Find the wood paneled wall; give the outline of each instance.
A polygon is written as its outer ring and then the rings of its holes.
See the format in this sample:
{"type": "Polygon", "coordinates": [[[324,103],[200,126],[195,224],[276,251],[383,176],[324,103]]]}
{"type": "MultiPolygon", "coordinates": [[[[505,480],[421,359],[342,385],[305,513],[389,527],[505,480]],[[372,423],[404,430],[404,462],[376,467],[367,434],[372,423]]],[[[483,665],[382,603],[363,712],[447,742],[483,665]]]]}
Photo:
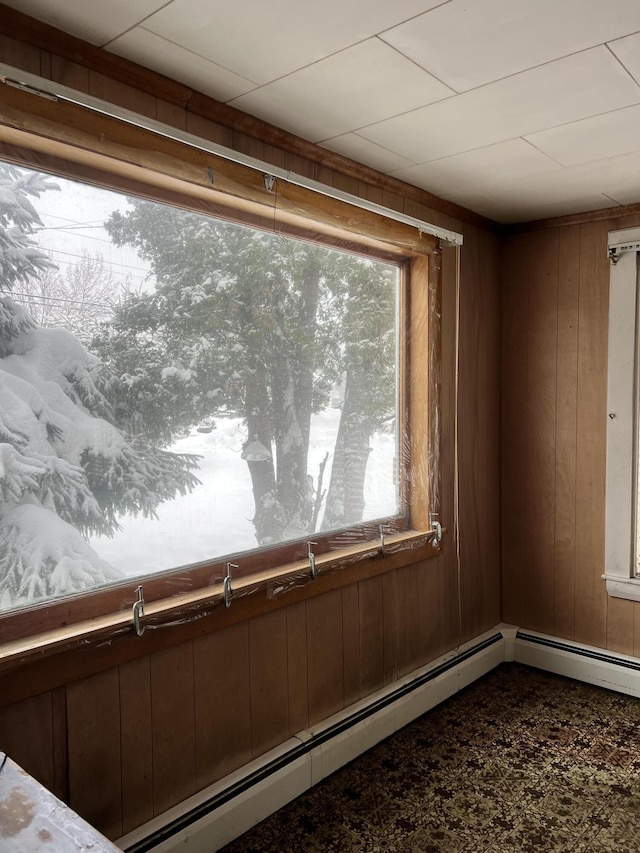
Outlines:
{"type": "Polygon", "coordinates": [[[465,233],[461,254],[460,347],[460,566],[458,570],[453,539],[455,346],[456,333],[455,250],[445,250],[443,262],[441,471],[442,475],[442,523],[448,530],[443,556],[340,587],[291,603],[284,597],[267,612],[231,626],[215,628],[185,642],[167,640],[164,648],[137,657],[138,638],[122,640],[128,649],[118,666],[97,655],[95,670],[74,681],[52,685],[51,673],[59,661],[52,657],[46,683],[30,674],[28,694],[18,702],[0,682],[0,747],[106,834],[115,839],[298,732],[497,624],[500,618],[499,533],[499,237],[470,214],[453,218],[453,206],[412,188],[283,134],[280,148],[264,140],[264,125],[245,116],[233,121],[228,109],[195,95],[183,104],[139,83],[140,75],[123,60],[105,55],[102,73],[97,48],[60,46],[55,33],[45,39],[39,26],[31,44],[28,26],[12,27],[13,16],[1,7],[0,61],[23,68],[397,210],[465,233]],[[189,111],[188,103],[200,103],[200,115],[189,111]]]}
{"type": "Polygon", "coordinates": [[[640,604],[608,597],[602,577],[604,569],[606,427],[609,265],[607,254],[607,231],[640,225],[640,215],[623,215],[520,233],[506,238],[503,257],[502,445],[502,619],[533,630],[632,655],[640,655],[640,604]]]}

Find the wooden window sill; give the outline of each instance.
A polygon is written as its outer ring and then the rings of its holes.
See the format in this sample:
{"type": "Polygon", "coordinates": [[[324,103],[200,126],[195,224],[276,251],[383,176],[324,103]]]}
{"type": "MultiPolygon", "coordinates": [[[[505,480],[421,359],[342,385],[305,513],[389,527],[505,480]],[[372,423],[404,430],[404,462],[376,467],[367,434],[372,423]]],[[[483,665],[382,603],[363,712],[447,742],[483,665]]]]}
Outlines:
{"type": "MultiPolygon", "coordinates": [[[[317,579],[312,580],[308,561],[300,560],[232,581],[231,603],[228,611],[224,606],[223,583],[146,603],[141,623],[145,630],[183,625],[209,615],[215,610],[229,613],[236,608],[240,619],[252,616],[241,606],[244,600],[261,592],[272,603],[283,598],[283,605],[289,603],[294,589],[304,599],[326,591],[328,581],[331,587],[340,586],[388,571],[398,566],[420,561],[440,555],[442,548],[433,542],[435,532],[410,530],[385,537],[385,553],[383,555],[379,541],[351,546],[316,556],[317,579]],[[353,573],[344,570],[362,568],[354,579],[353,573]]],[[[86,645],[98,646],[126,634],[136,639],[131,608],[117,613],[111,613],[6,643],[0,646],[0,672],[55,654],[86,645]]],[[[230,620],[222,618],[221,627],[226,626],[230,620]]]]}

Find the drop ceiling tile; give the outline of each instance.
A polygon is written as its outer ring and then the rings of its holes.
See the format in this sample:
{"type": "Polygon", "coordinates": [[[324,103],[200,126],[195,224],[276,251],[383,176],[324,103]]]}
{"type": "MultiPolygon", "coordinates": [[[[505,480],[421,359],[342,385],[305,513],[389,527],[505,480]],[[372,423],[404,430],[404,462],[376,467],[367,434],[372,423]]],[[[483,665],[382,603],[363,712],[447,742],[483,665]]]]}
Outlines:
{"type": "MultiPolygon", "coordinates": [[[[640,33],[636,32],[635,34],[610,42],[609,47],[636,80],[640,83],[640,33]]],[[[640,29],[640,27],[636,27],[633,29],[640,29]]]]}
{"type": "Polygon", "coordinates": [[[410,161],[398,155],[394,152],[384,148],[354,133],[347,133],[321,142],[322,146],[384,173],[412,165],[410,161]]]}
{"type": "Polygon", "coordinates": [[[315,142],[333,137],[396,114],[453,95],[452,91],[377,38],[373,38],[354,46],[240,97],[231,102],[233,106],[271,122],[315,142]]]}
{"type": "Polygon", "coordinates": [[[399,169],[393,172],[393,176],[426,189],[437,194],[449,191],[462,191],[484,186],[499,181],[559,170],[560,166],[544,154],[522,139],[518,138],[471,151],[422,164],[399,169]]]}
{"type": "Polygon", "coordinates": [[[566,215],[593,210],[610,208],[616,205],[611,199],[600,193],[587,191],[548,197],[544,194],[527,196],[515,190],[509,195],[502,195],[498,198],[482,190],[470,190],[465,192],[448,193],[446,198],[451,201],[497,221],[506,224],[566,215]]]}
{"type": "Polygon", "coordinates": [[[266,83],[372,36],[378,32],[438,5],[442,0],[366,0],[359,2],[345,2],[341,0],[325,0],[321,3],[296,0],[215,0],[174,0],[144,23],[146,28],[224,66],[242,76],[260,83],[266,83]]]}
{"type": "MultiPolygon", "coordinates": [[[[499,203],[509,211],[510,221],[561,215],[568,213],[616,206],[622,191],[628,193],[629,201],[640,201],[640,153],[584,164],[526,178],[517,178],[495,183],[476,192],[499,203]]],[[[470,190],[468,195],[473,195],[476,191],[470,190]]]]}
{"type": "Polygon", "coordinates": [[[256,84],[226,69],[150,32],[142,27],[136,27],[110,44],[108,50],[176,80],[220,101],[227,101],[255,88],[256,84]]]}
{"type": "Polygon", "coordinates": [[[564,166],[570,166],[620,155],[640,150],[640,105],[636,105],[529,135],[526,140],[564,166]]]}
{"type": "Polygon", "coordinates": [[[466,93],[360,129],[359,134],[417,163],[421,163],[489,145],[602,113],[640,103],[640,88],[629,76],[606,47],[600,46],[524,72],[466,93]]]}
{"type": "Polygon", "coordinates": [[[110,0],[81,0],[9,0],[4,4],[91,43],[97,45],[104,45],[140,22],[163,6],[166,0],[110,0]]]}
{"type": "Polygon", "coordinates": [[[620,204],[631,204],[640,202],[640,150],[626,155],[581,165],[565,170],[574,183],[581,181],[585,183],[590,182],[602,192],[620,204]]]}
{"type": "Polygon", "coordinates": [[[464,91],[625,35],[640,29],[640,3],[634,0],[543,0],[454,0],[384,33],[383,38],[457,91],[464,91]]]}
{"type": "Polygon", "coordinates": [[[498,201],[485,195],[480,191],[472,190],[468,190],[463,192],[449,192],[442,195],[442,197],[459,205],[497,222],[506,224],[518,220],[514,218],[514,213],[512,207],[507,207],[498,201]]]}

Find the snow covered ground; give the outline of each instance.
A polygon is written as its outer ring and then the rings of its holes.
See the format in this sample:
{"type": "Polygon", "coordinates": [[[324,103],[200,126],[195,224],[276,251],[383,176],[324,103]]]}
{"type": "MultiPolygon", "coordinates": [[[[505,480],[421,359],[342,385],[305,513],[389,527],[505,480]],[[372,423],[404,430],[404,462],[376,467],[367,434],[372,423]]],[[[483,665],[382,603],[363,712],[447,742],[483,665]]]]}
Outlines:
{"type": "MultiPolygon", "coordinates": [[[[195,430],[187,437],[178,441],[171,449],[177,452],[194,453],[202,457],[197,475],[202,482],[193,492],[160,505],[157,520],[126,517],[120,520],[123,529],[111,539],[103,536],[91,538],[90,543],[100,557],[125,574],[133,577],[178,567],[256,547],[252,518],[254,510],[251,482],[246,462],[240,458],[242,444],[246,436],[241,418],[218,418],[211,433],[200,433],[195,430]]],[[[396,512],[396,492],[392,482],[396,440],[393,435],[382,434],[373,436],[365,486],[365,520],[387,516],[396,512]]],[[[309,462],[309,472],[316,481],[319,465],[327,451],[332,454],[340,418],[340,409],[328,409],[312,417],[309,462]]],[[[324,489],[329,485],[331,456],[324,477],[324,489]]]]}

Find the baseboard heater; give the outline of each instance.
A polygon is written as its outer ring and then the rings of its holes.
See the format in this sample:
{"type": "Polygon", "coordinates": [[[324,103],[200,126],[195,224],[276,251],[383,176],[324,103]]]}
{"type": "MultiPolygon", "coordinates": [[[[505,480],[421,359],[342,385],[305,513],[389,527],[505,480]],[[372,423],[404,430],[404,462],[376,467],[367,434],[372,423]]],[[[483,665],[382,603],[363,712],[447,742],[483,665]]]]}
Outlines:
{"type": "Polygon", "coordinates": [[[640,659],[631,656],[604,650],[566,640],[562,640],[546,635],[519,629],[515,635],[513,659],[517,662],[615,691],[640,697],[640,659]]]}
{"type": "Polygon", "coordinates": [[[296,735],[288,741],[117,841],[118,846],[127,853],[167,853],[184,849],[192,853],[210,853],[219,849],[353,759],[505,661],[505,638],[500,628],[496,628],[329,719],[296,735]]]}

